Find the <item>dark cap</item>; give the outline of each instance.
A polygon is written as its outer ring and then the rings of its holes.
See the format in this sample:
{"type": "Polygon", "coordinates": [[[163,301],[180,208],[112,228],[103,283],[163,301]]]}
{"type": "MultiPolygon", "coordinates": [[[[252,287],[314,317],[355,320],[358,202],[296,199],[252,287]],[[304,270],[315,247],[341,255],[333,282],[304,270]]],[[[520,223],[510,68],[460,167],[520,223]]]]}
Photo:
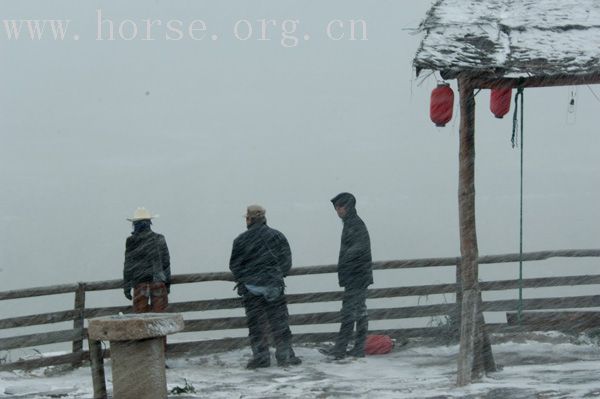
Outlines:
{"type": "Polygon", "coordinates": [[[346,192],[342,192],[331,199],[331,201],[334,207],[339,206],[347,207],[350,208],[354,208],[356,204],[356,198],[350,193],[346,192]]]}

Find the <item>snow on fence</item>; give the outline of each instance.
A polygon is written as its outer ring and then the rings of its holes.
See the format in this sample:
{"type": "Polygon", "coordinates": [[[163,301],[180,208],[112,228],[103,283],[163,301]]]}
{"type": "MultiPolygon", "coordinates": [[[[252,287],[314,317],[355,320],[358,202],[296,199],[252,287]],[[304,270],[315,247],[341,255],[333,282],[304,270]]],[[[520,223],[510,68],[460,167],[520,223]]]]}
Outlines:
{"type": "MultiPolygon", "coordinates": [[[[84,319],[131,312],[131,306],[86,308],[86,292],[122,289],[121,279],[50,286],[0,292],[0,300],[11,300],[69,293],[74,293],[74,308],[70,310],[0,319],[0,330],[73,321],[73,329],[0,338],[0,350],[7,350],[68,342],[72,342],[72,353],[0,364],[0,370],[27,369],[60,364],[71,364],[76,366],[89,359],[89,352],[83,348],[87,335],[84,319]]],[[[454,333],[458,332],[461,302],[461,292],[457,283],[369,289],[368,298],[389,298],[441,294],[456,294],[456,303],[369,309],[369,320],[388,320],[421,317],[449,316],[454,322],[454,333]]],[[[480,282],[481,291],[497,291],[530,288],[588,285],[600,284],[600,274],[578,276],[550,277],[519,280],[505,280],[480,282]]],[[[600,295],[523,299],[522,310],[570,309],[600,307],[600,295]]],[[[169,355],[225,350],[247,345],[247,337],[239,337],[172,343],[167,346],[169,355]]],[[[405,269],[447,266],[455,267],[459,276],[460,257],[419,259],[374,262],[373,270],[405,269]]],[[[246,328],[246,317],[221,317],[217,318],[186,319],[184,332],[197,332],[246,328]]],[[[169,312],[184,313],[242,308],[240,298],[189,301],[169,304],[169,312]]],[[[574,329],[572,320],[561,321],[555,317],[547,323],[539,322],[510,325],[511,315],[508,323],[486,324],[490,332],[513,332],[558,329],[574,329]]],[[[523,254],[522,261],[538,261],[556,257],[600,257],[600,249],[529,252],[523,254]]],[[[384,333],[397,338],[428,337],[448,333],[448,327],[427,327],[371,331],[371,333],[384,333]]],[[[339,311],[290,315],[290,325],[316,325],[332,323],[339,323],[339,311]]],[[[300,304],[338,301],[342,300],[342,291],[325,292],[287,295],[288,304],[300,304]]],[[[183,284],[234,280],[229,272],[217,273],[183,274],[172,276],[172,284],[183,284]]],[[[483,301],[483,312],[514,311],[518,309],[519,303],[517,299],[483,301]]],[[[291,269],[289,276],[300,276],[335,273],[336,265],[299,267],[291,269]]],[[[479,264],[489,264],[519,262],[520,254],[505,254],[479,257],[479,264]]],[[[294,342],[320,342],[334,339],[335,333],[305,333],[294,335],[294,342]]]]}

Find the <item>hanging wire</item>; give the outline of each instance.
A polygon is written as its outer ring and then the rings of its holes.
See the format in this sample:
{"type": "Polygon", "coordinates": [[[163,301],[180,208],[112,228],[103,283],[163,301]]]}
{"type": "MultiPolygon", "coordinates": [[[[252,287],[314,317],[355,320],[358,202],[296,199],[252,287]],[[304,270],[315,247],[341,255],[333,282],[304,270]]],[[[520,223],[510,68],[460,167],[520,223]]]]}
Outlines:
{"type": "Polygon", "coordinates": [[[518,136],[517,127],[519,126],[518,121],[519,104],[518,101],[520,97],[520,132],[521,136],[520,153],[520,208],[519,231],[519,289],[518,311],[517,316],[519,325],[521,325],[523,305],[523,222],[523,174],[524,164],[523,160],[524,134],[523,128],[524,120],[524,103],[523,88],[518,88],[515,97],[515,110],[513,114],[513,132],[511,140],[513,148],[518,144],[518,136]]]}
{"type": "Polygon", "coordinates": [[[520,96],[521,98],[521,104],[522,102],[523,94],[523,90],[522,88],[518,88],[516,93],[514,103],[515,101],[515,110],[513,114],[513,125],[511,141],[512,145],[512,148],[518,147],[518,138],[519,134],[518,123],[518,101],[520,96]]]}
{"type": "Polygon", "coordinates": [[[435,71],[430,71],[432,72],[428,73],[420,78],[421,79],[417,79],[417,87],[419,87],[428,80],[428,78],[432,76],[432,74],[435,78],[435,71]]]}
{"type": "Polygon", "coordinates": [[[575,111],[575,107],[576,91],[575,89],[571,89],[570,93],[570,97],[568,111],[569,112],[571,113],[575,111]]]}
{"type": "Polygon", "coordinates": [[[577,97],[577,88],[576,86],[572,88],[571,88],[569,92],[569,99],[567,107],[567,115],[566,113],[567,124],[573,125],[576,121],[576,109],[577,111],[576,105],[579,103],[576,101],[577,97]]]}
{"type": "Polygon", "coordinates": [[[600,102],[600,98],[589,85],[586,85],[587,87],[595,98],[596,98],[597,101],[600,102]]]}

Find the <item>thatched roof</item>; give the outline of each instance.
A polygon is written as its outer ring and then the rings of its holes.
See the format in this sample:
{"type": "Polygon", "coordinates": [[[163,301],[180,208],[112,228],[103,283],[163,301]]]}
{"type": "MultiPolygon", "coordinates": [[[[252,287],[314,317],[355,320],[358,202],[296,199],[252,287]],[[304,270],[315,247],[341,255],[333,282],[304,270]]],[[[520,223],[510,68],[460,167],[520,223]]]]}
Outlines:
{"type": "Polygon", "coordinates": [[[482,75],[486,78],[496,77],[543,77],[600,74],[600,0],[437,0],[419,28],[426,34],[413,62],[418,74],[422,70],[439,70],[444,78],[455,78],[459,72],[482,75]]]}

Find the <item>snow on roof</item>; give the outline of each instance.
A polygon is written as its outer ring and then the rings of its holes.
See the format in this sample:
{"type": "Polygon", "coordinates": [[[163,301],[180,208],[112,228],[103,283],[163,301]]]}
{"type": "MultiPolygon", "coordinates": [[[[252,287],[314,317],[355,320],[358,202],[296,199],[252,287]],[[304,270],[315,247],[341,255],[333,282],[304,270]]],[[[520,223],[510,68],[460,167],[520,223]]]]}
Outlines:
{"type": "Polygon", "coordinates": [[[541,77],[563,75],[593,74],[600,73],[600,0],[438,0],[428,12],[419,29],[426,34],[413,62],[418,74],[423,69],[438,71],[446,78],[453,78],[460,72],[482,74],[488,77],[541,77]]]}

